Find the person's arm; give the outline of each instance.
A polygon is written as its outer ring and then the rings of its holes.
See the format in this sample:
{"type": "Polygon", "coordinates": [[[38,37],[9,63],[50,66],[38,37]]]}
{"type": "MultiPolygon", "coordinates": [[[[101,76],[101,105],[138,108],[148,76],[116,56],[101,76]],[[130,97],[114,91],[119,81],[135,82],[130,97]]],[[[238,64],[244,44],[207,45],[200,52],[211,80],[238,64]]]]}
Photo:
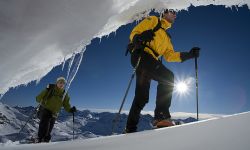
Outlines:
{"type": "Polygon", "coordinates": [[[182,62],[183,62],[190,59],[197,57],[198,59],[199,55],[200,49],[199,47],[194,47],[188,52],[182,52],[180,53],[181,55],[180,54],[181,58],[182,62]]]}
{"type": "Polygon", "coordinates": [[[199,53],[200,49],[199,47],[194,47],[188,52],[175,52],[171,43],[169,43],[171,48],[172,49],[166,50],[166,51],[164,55],[165,60],[169,62],[183,62],[190,59],[197,57],[199,57],[199,53]]]}
{"type": "Polygon", "coordinates": [[[180,55],[180,52],[176,52],[173,50],[167,50],[164,55],[164,59],[168,62],[182,62],[180,55]]]}
{"type": "Polygon", "coordinates": [[[166,41],[169,42],[166,44],[170,46],[169,47],[165,52],[163,55],[165,60],[168,62],[182,62],[181,55],[181,53],[179,52],[175,52],[175,51],[172,44],[170,40],[166,41]]]}
{"type": "Polygon", "coordinates": [[[63,101],[63,105],[64,109],[68,112],[71,112],[70,97],[69,98],[68,94],[66,94],[65,99],[63,101]]]}
{"type": "Polygon", "coordinates": [[[46,89],[44,89],[40,94],[36,96],[36,101],[39,103],[41,103],[47,94],[48,90],[46,89]]]}

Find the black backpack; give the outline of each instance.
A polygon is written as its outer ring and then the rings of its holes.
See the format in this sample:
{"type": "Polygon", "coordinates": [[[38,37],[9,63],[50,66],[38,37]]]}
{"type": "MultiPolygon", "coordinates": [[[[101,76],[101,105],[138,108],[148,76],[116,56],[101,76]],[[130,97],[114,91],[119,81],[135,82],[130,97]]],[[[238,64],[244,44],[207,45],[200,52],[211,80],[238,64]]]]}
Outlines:
{"type": "Polygon", "coordinates": [[[47,100],[53,96],[55,86],[57,85],[54,84],[49,84],[46,88],[48,92],[46,96],[45,94],[45,100],[47,100]]]}
{"type": "MultiPolygon", "coordinates": [[[[129,42],[129,45],[128,43],[125,55],[126,57],[128,55],[128,51],[131,55],[131,52],[132,54],[135,47],[135,44],[133,42],[129,42]]],[[[163,28],[161,26],[161,22],[159,18],[158,19],[158,23],[157,24],[152,31],[153,32],[155,33],[157,31],[161,28],[163,28]]],[[[143,45],[144,48],[143,49],[146,47],[147,47],[152,50],[152,51],[155,55],[157,57],[160,55],[156,53],[153,49],[146,45],[143,45]]]]}

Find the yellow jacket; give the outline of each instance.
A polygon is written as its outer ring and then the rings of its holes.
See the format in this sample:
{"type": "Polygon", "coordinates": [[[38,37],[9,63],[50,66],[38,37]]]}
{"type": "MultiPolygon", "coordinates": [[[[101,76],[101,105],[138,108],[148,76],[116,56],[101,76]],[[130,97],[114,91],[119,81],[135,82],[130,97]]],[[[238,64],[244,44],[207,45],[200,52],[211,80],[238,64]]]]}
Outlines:
{"type": "MultiPolygon", "coordinates": [[[[164,56],[165,60],[169,62],[181,62],[180,52],[175,52],[170,38],[167,34],[165,30],[166,30],[171,27],[171,23],[170,23],[166,20],[162,18],[161,21],[161,28],[155,32],[155,35],[153,40],[149,43],[146,44],[155,51],[155,52],[160,55],[157,57],[155,55],[152,51],[152,50],[146,47],[145,46],[144,51],[150,54],[157,60],[159,59],[159,57],[164,56]]],[[[137,34],[141,34],[142,32],[150,29],[154,29],[157,26],[158,22],[158,17],[154,16],[149,16],[151,17],[148,17],[139,23],[132,31],[130,35],[130,41],[133,41],[133,37],[137,34]]]]}

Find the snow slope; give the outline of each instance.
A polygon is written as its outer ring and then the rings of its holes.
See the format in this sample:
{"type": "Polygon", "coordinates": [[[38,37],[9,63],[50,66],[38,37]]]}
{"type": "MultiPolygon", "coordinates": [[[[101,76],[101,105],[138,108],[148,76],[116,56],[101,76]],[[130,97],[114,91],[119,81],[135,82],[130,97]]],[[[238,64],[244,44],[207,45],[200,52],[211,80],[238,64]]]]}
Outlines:
{"type": "Polygon", "coordinates": [[[34,150],[32,149],[41,150],[47,149],[60,150],[84,150],[82,149],[91,150],[124,150],[133,149],[148,150],[159,149],[180,150],[184,149],[195,150],[249,150],[250,146],[250,130],[249,126],[250,118],[250,112],[240,114],[216,119],[214,119],[173,127],[162,129],[141,132],[125,135],[121,135],[97,138],[85,140],[77,140],[73,141],[43,144],[18,145],[12,146],[7,146],[0,148],[3,150],[34,150]]]}
{"type": "MultiPolygon", "coordinates": [[[[18,133],[29,117],[32,113],[35,108],[31,106],[27,107],[11,107],[7,105],[0,102],[0,144],[12,141],[22,141],[31,137],[37,137],[37,133],[39,121],[34,113],[33,119],[31,119],[21,133],[18,136],[18,133]]],[[[96,137],[101,136],[106,136],[111,134],[112,121],[115,116],[115,113],[106,112],[102,112],[98,113],[87,110],[78,111],[75,115],[75,125],[74,123],[75,137],[77,139],[83,139],[96,137]]],[[[72,115],[62,110],[55,124],[54,128],[52,132],[52,142],[59,141],[66,141],[72,139],[72,115]]],[[[144,130],[148,130],[152,128],[151,124],[152,116],[148,115],[142,115],[141,122],[139,125],[139,129],[140,131],[144,130]]],[[[125,124],[127,119],[127,115],[122,113],[116,132],[121,133],[124,129],[125,124]]],[[[185,120],[180,120],[185,122],[187,121],[190,122],[196,120],[193,118],[185,120]]]]}
{"type": "MultiPolygon", "coordinates": [[[[1,135],[12,134],[18,132],[18,131],[24,120],[27,120],[28,116],[27,116],[20,112],[16,109],[4,104],[0,103],[0,137],[3,136],[1,135]]],[[[28,124],[29,127],[33,126],[30,124],[28,124]]],[[[0,142],[1,142],[1,138],[0,138],[0,142]]]]}
{"type": "MultiPolygon", "coordinates": [[[[7,105],[0,102],[0,144],[7,143],[13,141],[23,141],[32,137],[37,137],[38,124],[39,120],[35,117],[29,121],[27,125],[18,137],[18,134],[17,134],[22,126],[27,120],[30,115],[35,108],[31,106],[27,107],[11,107],[7,105]]],[[[75,122],[74,126],[75,134],[75,139],[83,139],[110,135],[112,132],[112,122],[117,112],[94,112],[87,110],[80,110],[75,115],[75,122]]],[[[62,110],[57,120],[54,128],[52,132],[52,142],[63,141],[67,141],[72,139],[72,115],[62,110]]],[[[153,118],[150,114],[145,114],[141,116],[140,122],[138,125],[138,131],[150,130],[152,127],[151,122],[153,118]]],[[[173,118],[183,123],[187,123],[196,121],[196,119],[191,117],[195,114],[187,113],[173,113],[173,118]]],[[[123,113],[120,117],[120,120],[115,131],[117,133],[122,133],[125,127],[126,122],[127,118],[127,114],[123,113]]],[[[200,114],[206,119],[210,118],[219,117],[219,115],[206,115],[200,114]]]]}
{"type": "Polygon", "coordinates": [[[146,16],[150,10],[154,8],[160,13],[162,9],[171,8],[179,10],[188,8],[191,4],[194,6],[200,6],[212,4],[215,5],[223,5],[230,7],[234,5],[241,6],[245,4],[250,5],[250,0],[191,0],[187,1],[183,0],[99,0],[73,0],[75,1],[59,0],[0,0],[0,80],[0,94],[3,94],[13,87],[28,83],[35,80],[39,81],[44,76],[54,67],[60,64],[71,57],[74,53],[78,53],[85,50],[86,45],[88,45],[93,38],[104,36],[116,31],[119,27],[146,16]]]}

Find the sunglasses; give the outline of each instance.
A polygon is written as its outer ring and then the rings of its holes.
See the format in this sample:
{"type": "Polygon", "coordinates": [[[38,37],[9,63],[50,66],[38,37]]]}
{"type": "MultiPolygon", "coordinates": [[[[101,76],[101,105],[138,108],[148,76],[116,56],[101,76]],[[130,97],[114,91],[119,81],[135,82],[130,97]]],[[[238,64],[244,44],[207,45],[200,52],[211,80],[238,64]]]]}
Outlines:
{"type": "Polygon", "coordinates": [[[170,9],[167,11],[175,15],[178,13],[175,11],[176,10],[170,9]]]}

